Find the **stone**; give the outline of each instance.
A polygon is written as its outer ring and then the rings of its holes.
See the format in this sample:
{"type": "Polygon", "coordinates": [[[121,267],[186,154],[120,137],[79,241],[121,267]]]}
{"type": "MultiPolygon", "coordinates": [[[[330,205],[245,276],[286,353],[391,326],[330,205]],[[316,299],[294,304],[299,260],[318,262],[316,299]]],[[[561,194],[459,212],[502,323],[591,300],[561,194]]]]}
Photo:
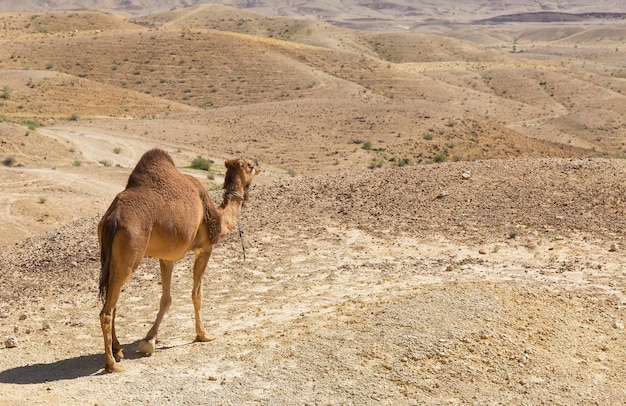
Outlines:
{"type": "Polygon", "coordinates": [[[5,341],[5,347],[8,348],[13,348],[17,347],[18,343],[18,341],[17,337],[13,336],[9,336],[5,341]]]}

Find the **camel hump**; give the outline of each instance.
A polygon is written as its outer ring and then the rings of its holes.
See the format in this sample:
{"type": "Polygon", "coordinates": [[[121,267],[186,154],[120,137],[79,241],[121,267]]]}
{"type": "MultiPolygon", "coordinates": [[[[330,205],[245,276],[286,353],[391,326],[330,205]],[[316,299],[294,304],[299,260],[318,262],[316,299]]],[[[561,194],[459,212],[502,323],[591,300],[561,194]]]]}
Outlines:
{"type": "Polygon", "coordinates": [[[130,175],[126,187],[129,188],[138,186],[154,184],[156,182],[162,179],[171,177],[173,172],[178,173],[173,160],[169,154],[161,149],[156,148],[146,152],[141,158],[130,175]]]}

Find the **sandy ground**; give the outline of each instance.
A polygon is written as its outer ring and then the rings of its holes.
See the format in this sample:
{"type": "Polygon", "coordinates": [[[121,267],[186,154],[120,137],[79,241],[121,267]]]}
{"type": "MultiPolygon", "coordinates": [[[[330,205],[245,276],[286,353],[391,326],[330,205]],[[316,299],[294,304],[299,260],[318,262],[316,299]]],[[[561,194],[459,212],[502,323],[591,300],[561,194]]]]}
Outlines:
{"type": "MultiPolygon", "coordinates": [[[[157,260],[146,259],[125,288],[118,309],[118,333],[125,349],[124,373],[104,373],[97,293],[99,258],[95,229],[99,215],[123,186],[130,169],[127,165],[145,145],[128,139],[118,166],[96,170],[87,165],[90,150],[102,142],[94,133],[82,137],[85,163],[74,179],[66,174],[74,169],[41,170],[35,174],[55,185],[69,212],[77,209],[88,195],[93,202],[85,216],[64,226],[51,225],[42,235],[7,242],[0,255],[0,347],[0,404],[491,404],[621,404],[626,396],[624,329],[626,318],[623,221],[626,163],[622,160],[584,159],[531,159],[464,162],[303,178],[279,178],[271,170],[259,177],[241,221],[246,259],[237,232],[225,238],[215,250],[204,279],[204,320],[217,339],[209,343],[194,343],[190,256],[175,267],[173,305],[162,326],[156,354],[147,358],[138,353],[136,343],[147,332],[157,312],[160,292],[157,260]],[[7,348],[4,340],[11,335],[19,340],[16,348],[7,348]]],[[[18,172],[34,177],[33,169],[12,168],[1,171],[4,190],[18,172]]],[[[61,138],[66,134],[49,127],[44,135],[61,138]]],[[[219,202],[219,190],[211,194],[219,202]]]]}

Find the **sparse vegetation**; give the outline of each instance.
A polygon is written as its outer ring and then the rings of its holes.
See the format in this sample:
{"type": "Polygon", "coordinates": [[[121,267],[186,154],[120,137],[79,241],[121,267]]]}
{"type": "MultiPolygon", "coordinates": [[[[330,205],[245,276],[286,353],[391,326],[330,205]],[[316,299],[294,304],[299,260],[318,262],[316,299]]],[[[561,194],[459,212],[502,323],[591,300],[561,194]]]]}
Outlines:
{"type": "Polygon", "coordinates": [[[364,141],[362,145],[362,149],[367,150],[367,151],[372,150],[372,143],[369,141],[364,141]]]}
{"type": "Polygon", "coordinates": [[[15,157],[11,155],[12,156],[7,156],[2,162],[4,166],[8,167],[12,167],[15,166],[16,162],[16,158],[15,157]]]}
{"type": "Polygon", "coordinates": [[[8,86],[3,86],[2,90],[0,93],[0,99],[6,100],[10,99],[11,95],[11,94],[10,90],[8,86]]]}
{"type": "Polygon", "coordinates": [[[22,124],[26,125],[30,131],[33,131],[38,128],[41,127],[41,124],[37,122],[30,120],[24,120],[26,121],[22,121],[22,124]]]}
{"type": "Polygon", "coordinates": [[[384,159],[379,157],[376,157],[375,159],[374,157],[368,166],[369,169],[373,169],[380,168],[384,165],[384,159]]]}
{"type": "Polygon", "coordinates": [[[203,156],[198,156],[192,161],[191,166],[191,168],[208,171],[212,170],[211,169],[211,165],[215,162],[209,159],[201,157],[203,156]]]}
{"type": "Polygon", "coordinates": [[[441,163],[446,161],[448,157],[447,152],[445,151],[443,151],[436,154],[435,155],[433,159],[434,162],[437,163],[441,163]]]}
{"type": "Polygon", "coordinates": [[[400,158],[397,163],[399,167],[403,167],[409,164],[410,162],[409,158],[400,158]]]}

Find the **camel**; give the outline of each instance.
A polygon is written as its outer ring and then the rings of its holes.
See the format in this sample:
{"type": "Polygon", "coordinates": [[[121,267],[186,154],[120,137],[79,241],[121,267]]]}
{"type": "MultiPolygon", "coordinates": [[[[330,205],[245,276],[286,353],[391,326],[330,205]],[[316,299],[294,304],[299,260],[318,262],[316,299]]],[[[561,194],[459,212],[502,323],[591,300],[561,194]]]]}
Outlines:
{"type": "Polygon", "coordinates": [[[225,162],[226,170],[222,205],[216,208],[200,181],[190,175],[183,174],[177,170],[170,155],[159,149],[152,149],[144,154],[130,175],[125,190],[118,194],[98,224],[98,236],[101,252],[101,267],[99,291],[103,306],[100,317],[105,349],[105,370],[111,372],[119,372],[124,369],[117,361],[123,358],[122,349],[115,333],[115,320],[116,306],[123,286],[138,266],[143,257],[159,257],[162,283],[162,293],[159,310],[154,323],[143,340],[139,341],[139,351],[151,356],[155,351],[155,343],[160,324],[171,303],[170,289],[173,265],[189,251],[194,251],[192,302],[194,306],[195,318],[196,342],[206,342],[215,338],[205,331],[201,318],[202,278],[214,245],[235,227],[243,206],[248,199],[251,181],[260,171],[257,163],[242,159],[233,159],[225,162]]]}

